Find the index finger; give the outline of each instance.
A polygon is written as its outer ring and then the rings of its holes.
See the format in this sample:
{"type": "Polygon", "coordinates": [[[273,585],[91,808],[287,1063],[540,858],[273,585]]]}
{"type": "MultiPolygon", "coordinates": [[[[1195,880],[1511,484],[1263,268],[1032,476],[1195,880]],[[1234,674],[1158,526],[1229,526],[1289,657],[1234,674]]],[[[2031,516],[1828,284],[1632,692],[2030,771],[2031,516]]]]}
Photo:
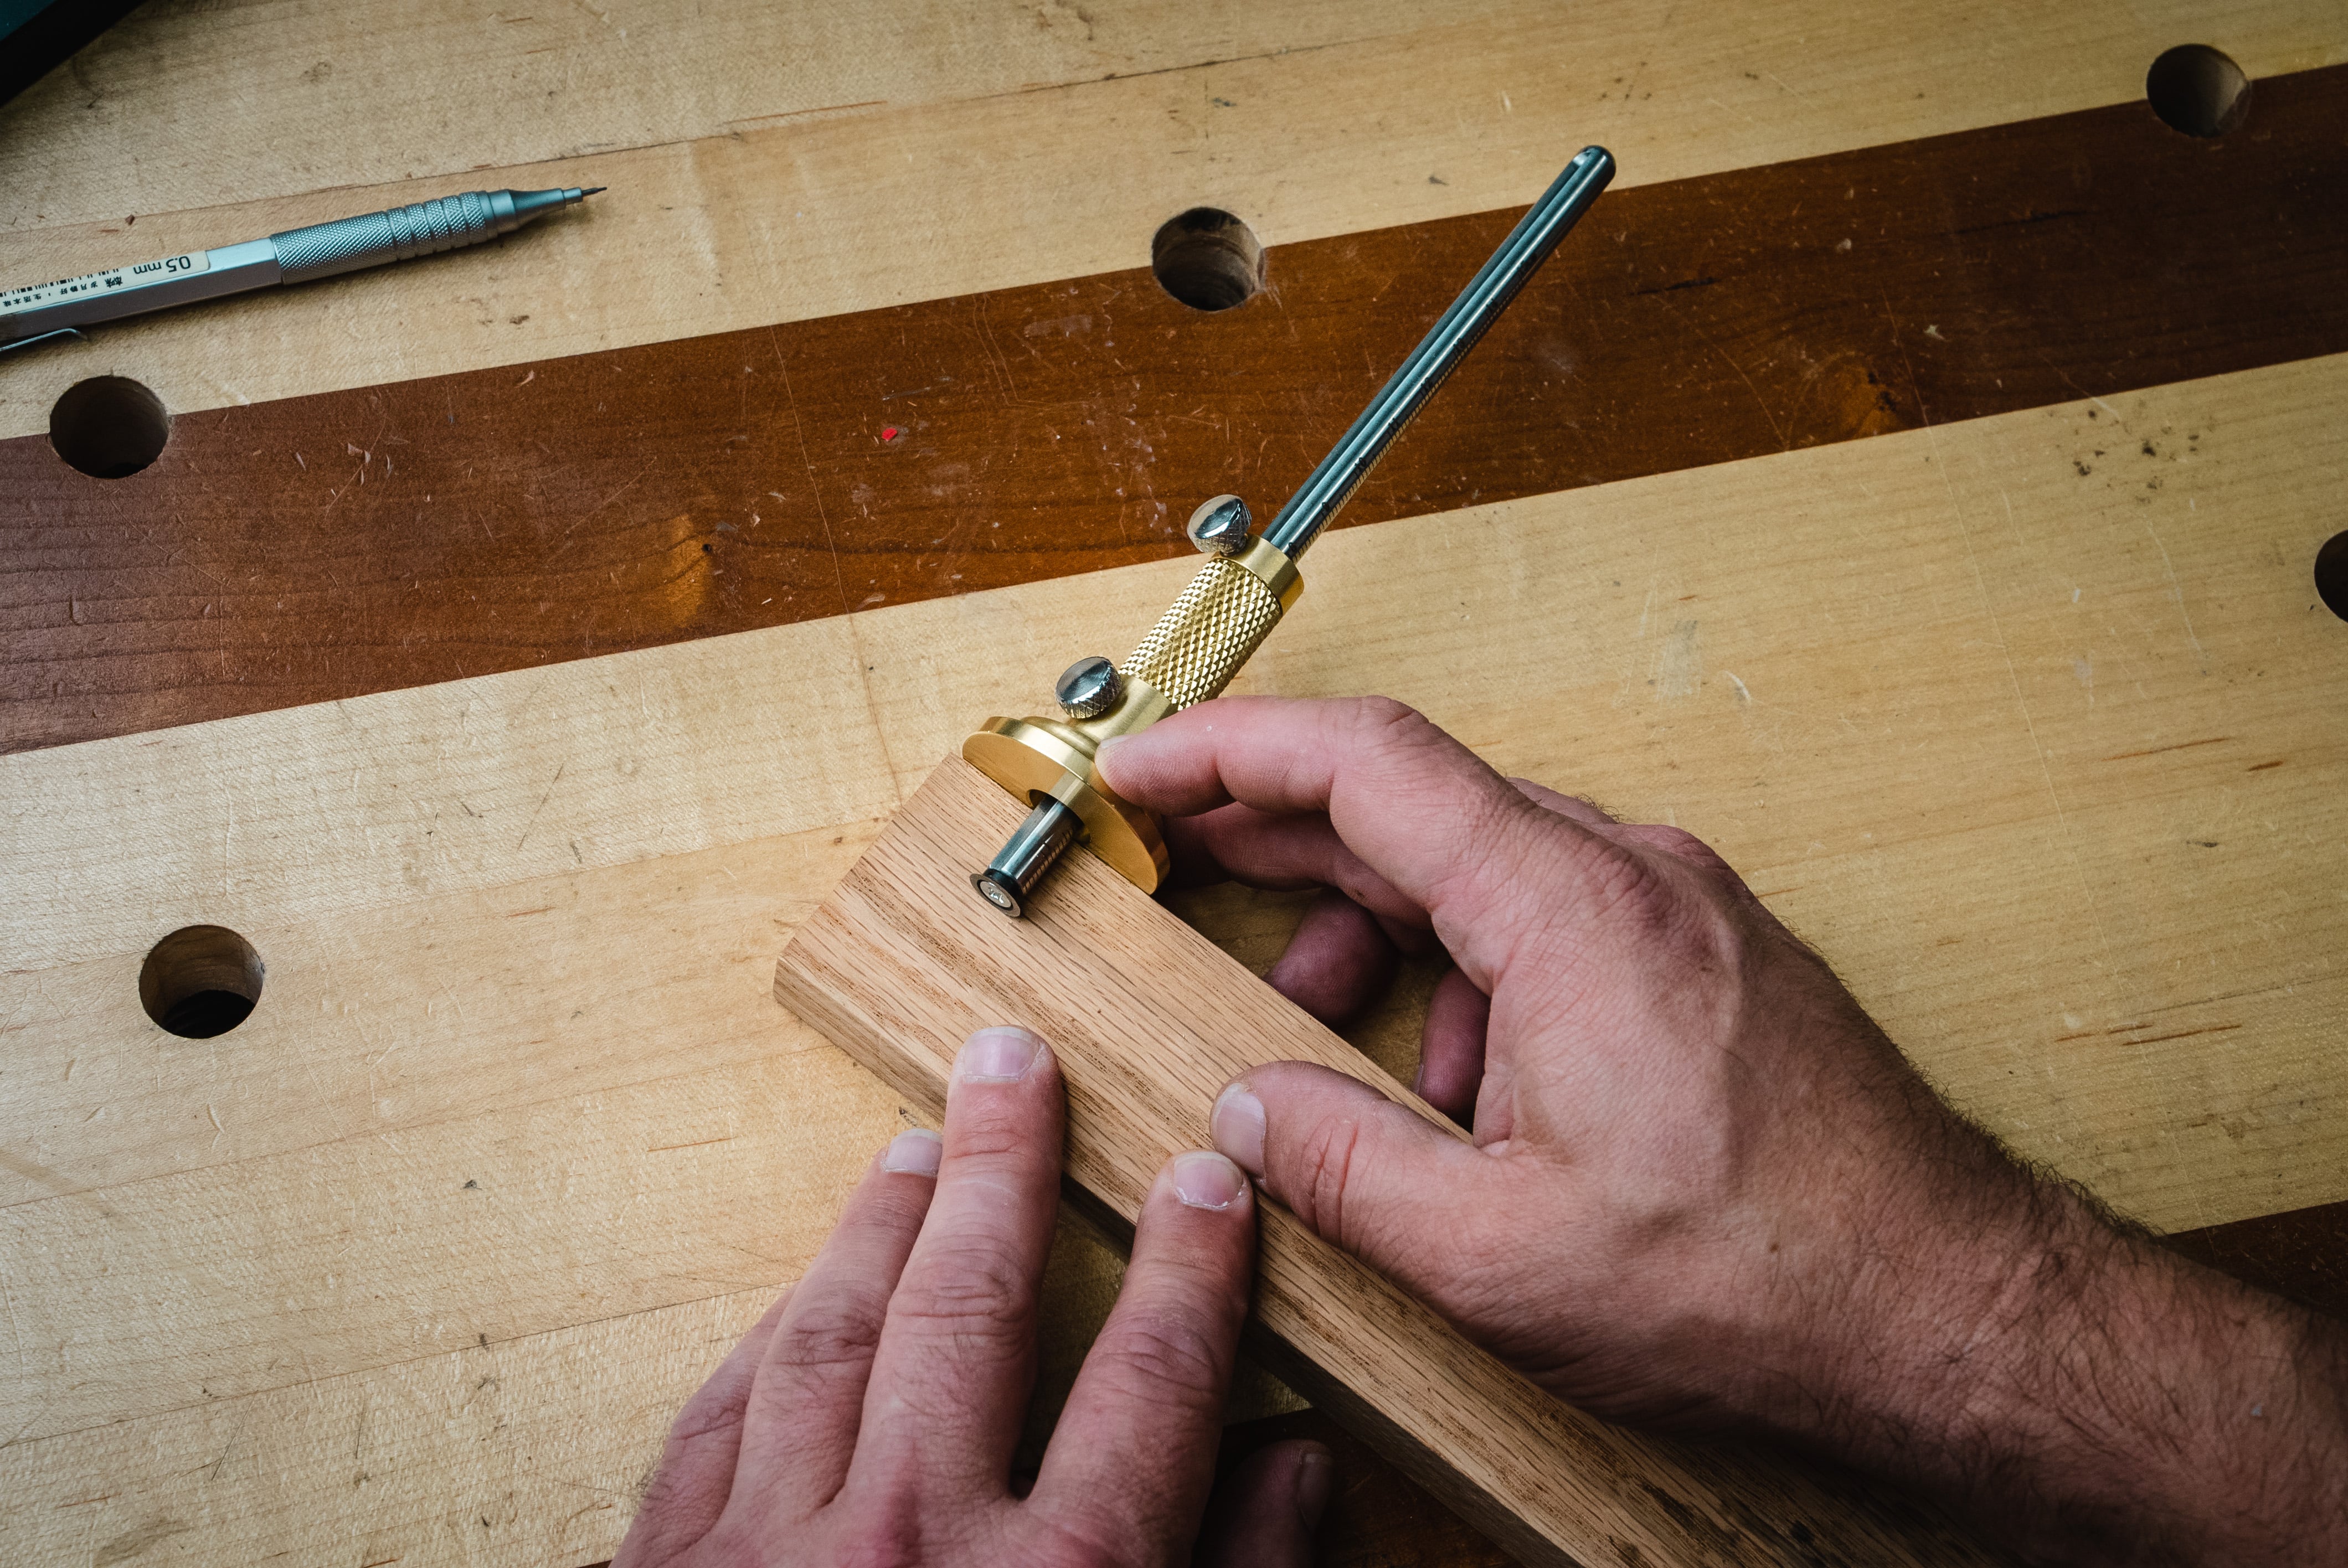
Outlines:
{"type": "Polygon", "coordinates": [[[1360,860],[1441,924],[1447,907],[1455,920],[1469,923],[1530,871],[1569,870],[1595,842],[1581,825],[1536,805],[1473,753],[1414,710],[1391,699],[1305,700],[1236,696],[1202,703],[1102,747],[1097,764],[1105,783],[1133,804],[1170,815],[1190,815],[1235,802],[1273,814],[1322,813],[1360,860]]]}

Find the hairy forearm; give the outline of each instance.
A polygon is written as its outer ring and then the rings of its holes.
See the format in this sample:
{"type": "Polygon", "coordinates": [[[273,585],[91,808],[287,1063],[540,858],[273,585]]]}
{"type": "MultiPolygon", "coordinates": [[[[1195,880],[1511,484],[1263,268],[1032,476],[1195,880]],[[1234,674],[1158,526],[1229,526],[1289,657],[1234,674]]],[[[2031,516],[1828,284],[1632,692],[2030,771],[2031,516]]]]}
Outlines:
{"type": "Polygon", "coordinates": [[[2006,1185],[2011,1225],[1995,1238],[1968,1225],[1974,1244],[1943,1257],[1938,1311],[1903,1326],[1917,1337],[1901,1377],[1850,1400],[1840,1446],[1854,1459],[1921,1484],[2036,1561],[2069,1563],[2332,1564],[2348,1561],[2348,1327],[2260,1293],[2112,1225],[2069,1191],[2014,1173],[2006,1185]]]}

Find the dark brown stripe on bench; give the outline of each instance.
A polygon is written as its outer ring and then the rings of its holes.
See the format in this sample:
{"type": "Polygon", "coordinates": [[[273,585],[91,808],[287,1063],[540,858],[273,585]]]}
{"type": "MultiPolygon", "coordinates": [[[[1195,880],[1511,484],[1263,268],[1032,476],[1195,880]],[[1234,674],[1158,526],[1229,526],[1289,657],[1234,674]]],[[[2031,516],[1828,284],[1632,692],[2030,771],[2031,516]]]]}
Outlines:
{"type": "MultiPolygon", "coordinates": [[[[1178,554],[1180,525],[1196,500],[1231,488],[1272,511],[1516,217],[1503,211],[1275,248],[1269,292],[1220,314],[1189,311],[1138,270],[758,330],[181,417],[161,459],[131,478],[98,480],[67,468],[39,436],[0,444],[0,749],[35,747],[523,667],[1178,554]]],[[[2261,81],[2246,124],[2216,142],[2181,137],[2136,104],[1611,193],[1360,492],[1344,521],[1369,523],[2348,350],[2348,67],[2261,81]]]]}

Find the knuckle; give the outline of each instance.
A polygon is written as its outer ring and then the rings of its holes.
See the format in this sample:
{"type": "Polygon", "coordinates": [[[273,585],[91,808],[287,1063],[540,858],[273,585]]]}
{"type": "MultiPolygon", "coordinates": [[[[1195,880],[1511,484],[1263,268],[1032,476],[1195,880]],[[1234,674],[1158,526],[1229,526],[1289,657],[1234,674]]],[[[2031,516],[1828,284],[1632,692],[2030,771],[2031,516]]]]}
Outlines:
{"type": "Polygon", "coordinates": [[[1097,1526],[1088,1522],[1060,1520],[1046,1522],[1037,1538],[1028,1542],[1018,1560],[1027,1568],[1115,1568],[1132,1560],[1104,1538],[1115,1532],[1110,1527],[1097,1526]]]}
{"type": "Polygon", "coordinates": [[[1358,730],[1371,737],[1407,733],[1411,726],[1428,723],[1418,711],[1396,699],[1381,695],[1370,695],[1354,700],[1354,722],[1358,730]]]}
{"type": "Polygon", "coordinates": [[[889,1323],[919,1333],[940,1333],[958,1337],[1009,1338],[1026,1333],[1035,1309],[1036,1289],[1026,1270],[1016,1264],[1006,1247],[988,1237],[944,1241],[916,1276],[910,1274],[900,1285],[889,1306],[889,1323]]]}
{"type": "Polygon", "coordinates": [[[955,1084],[947,1132],[947,1153],[963,1168],[1019,1169],[1036,1163],[1037,1118],[1035,1098],[1029,1091],[1035,1080],[1031,1078],[1016,1084],[996,1083],[955,1084]]]}
{"type": "Polygon", "coordinates": [[[1451,745],[1450,737],[1419,711],[1392,697],[1374,696],[1356,699],[1351,723],[1356,743],[1364,754],[1390,760],[1451,745]]]}
{"type": "Polygon", "coordinates": [[[724,1402],[703,1406],[697,1401],[689,1402],[672,1424],[666,1439],[666,1455],[674,1459],[706,1439],[734,1433],[743,1426],[746,1417],[744,1402],[724,1402]]]}
{"type": "Polygon", "coordinates": [[[1177,1306],[1163,1305],[1128,1313],[1113,1332],[1097,1340],[1087,1361],[1087,1374],[1122,1399],[1150,1408],[1192,1410],[1220,1404],[1224,1359],[1216,1344],[1228,1331],[1205,1312],[1177,1306]]]}
{"type": "Polygon", "coordinates": [[[1317,1234],[1349,1248],[1352,1243],[1345,1231],[1346,1201],[1357,1161],[1363,1156],[1366,1132],[1358,1115],[1350,1112],[1326,1116],[1313,1126],[1299,1147],[1292,1192],[1287,1198],[1292,1212],[1317,1234]]]}
{"type": "Polygon", "coordinates": [[[1705,872],[1733,874],[1724,859],[1711,846],[1692,832],[1670,825],[1643,825],[1623,830],[1622,836],[1650,850],[1667,855],[1705,872]]]}
{"type": "Polygon", "coordinates": [[[843,1374],[869,1366],[876,1352],[880,1330],[877,1306],[860,1309],[827,1305],[778,1325],[767,1364],[749,1389],[742,1422],[790,1422],[804,1406],[820,1401],[843,1374]]]}
{"type": "Polygon", "coordinates": [[[861,1511],[853,1518],[843,1522],[835,1542],[835,1562],[842,1568],[908,1568],[921,1560],[923,1542],[914,1512],[908,1506],[885,1506],[861,1511]]]}
{"type": "Polygon", "coordinates": [[[1707,849],[1702,840],[1690,831],[1670,825],[1649,825],[1641,829],[1640,836],[1653,848],[1684,857],[1707,849]]]}
{"type": "Polygon", "coordinates": [[[1592,838],[1581,845],[1582,863],[1578,870],[1580,917],[1620,925],[1640,938],[1663,937],[1678,918],[1674,891],[1653,862],[1621,845],[1592,838]]]}
{"type": "Polygon", "coordinates": [[[870,1304],[857,1300],[809,1302],[797,1311],[788,1314],[776,1329],[780,1341],[769,1354],[784,1364],[815,1370],[870,1360],[877,1347],[880,1330],[879,1316],[870,1304]]]}
{"type": "Polygon", "coordinates": [[[1607,926],[1612,942],[1636,949],[1650,973],[1706,983],[1704,994],[1723,1001],[1737,994],[1733,986],[1724,998],[1710,983],[1744,975],[1753,962],[1753,936],[1745,909],[1735,901],[1720,894],[1689,866],[1662,865],[1633,854],[1617,854],[1609,870],[1598,878],[1590,913],[1607,926]]]}

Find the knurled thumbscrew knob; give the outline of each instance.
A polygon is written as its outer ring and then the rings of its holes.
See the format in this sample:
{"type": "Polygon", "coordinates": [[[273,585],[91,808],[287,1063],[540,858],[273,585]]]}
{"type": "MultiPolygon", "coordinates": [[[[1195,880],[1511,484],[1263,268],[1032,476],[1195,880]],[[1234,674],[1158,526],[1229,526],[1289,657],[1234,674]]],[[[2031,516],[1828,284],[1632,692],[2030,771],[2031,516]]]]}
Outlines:
{"type": "Polygon", "coordinates": [[[1210,499],[1196,509],[1186,526],[1187,536],[1195,548],[1204,554],[1219,557],[1233,556],[1248,547],[1251,528],[1251,513],[1243,499],[1235,495],[1223,495],[1210,499]]]}
{"type": "Polygon", "coordinates": [[[1113,708],[1122,693],[1123,681],[1112,661],[1104,656],[1088,656],[1076,661],[1061,674],[1056,684],[1056,697],[1062,708],[1073,718],[1086,719],[1097,717],[1113,708]]]}

